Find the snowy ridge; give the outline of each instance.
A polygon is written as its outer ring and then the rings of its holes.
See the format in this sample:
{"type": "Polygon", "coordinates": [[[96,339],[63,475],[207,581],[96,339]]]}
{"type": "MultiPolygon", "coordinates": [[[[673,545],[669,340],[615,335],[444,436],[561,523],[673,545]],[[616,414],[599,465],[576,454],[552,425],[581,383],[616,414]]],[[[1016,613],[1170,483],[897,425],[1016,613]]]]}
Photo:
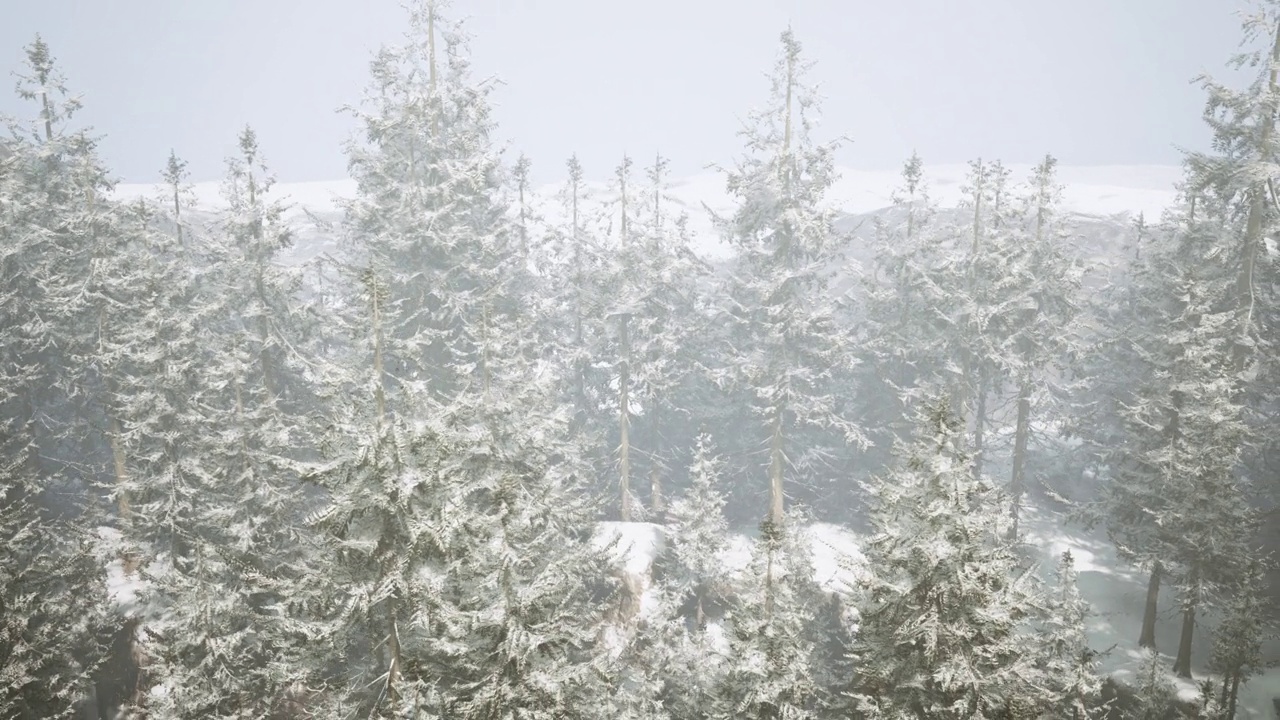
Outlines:
{"type": "MultiPolygon", "coordinates": [[[[1063,185],[1063,208],[1068,212],[1092,217],[1135,216],[1140,212],[1152,223],[1177,199],[1175,185],[1181,178],[1181,167],[1161,165],[1111,166],[1058,166],[1058,181],[1063,185]]],[[[687,211],[694,248],[706,257],[727,257],[732,251],[719,237],[709,210],[722,214],[732,213],[733,201],[726,192],[724,177],[711,171],[673,180],[668,195],[676,205],[665,213],[669,219],[687,211]]],[[[826,199],[831,208],[850,214],[863,214],[891,206],[893,190],[901,184],[899,170],[862,170],[844,167],[826,199]]],[[[352,179],[275,184],[271,195],[291,206],[285,217],[300,226],[302,238],[307,237],[308,212],[331,220],[338,213],[340,200],[354,197],[356,186],[352,179]]],[[[943,208],[958,206],[968,167],[962,164],[925,166],[925,176],[930,196],[943,208]]],[[[553,183],[534,189],[531,205],[544,226],[562,224],[568,220],[559,197],[561,183],[553,183]]],[[[224,208],[219,182],[200,182],[192,187],[196,209],[208,212],[224,208]]],[[[586,182],[589,200],[584,219],[599,218],[612,193],[609,182],[586,182]]],[[[158,184],[123,184],[116,187],[115,196],[123,201],[165,197],[165,187],[158,184]]],[[[1030,176],[1032,164],[1010,164],[1011,180],[1015,190],[1030,176]]]]}

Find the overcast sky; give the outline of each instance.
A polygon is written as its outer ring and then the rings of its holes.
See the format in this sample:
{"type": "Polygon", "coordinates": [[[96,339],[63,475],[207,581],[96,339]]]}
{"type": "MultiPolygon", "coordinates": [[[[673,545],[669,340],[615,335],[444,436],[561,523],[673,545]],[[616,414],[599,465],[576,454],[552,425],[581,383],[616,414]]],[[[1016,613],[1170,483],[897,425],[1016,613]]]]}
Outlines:
{"type": "MultiPolygon", "coordinates": [[[[839,156],[840,163],[869,170],[896,167],[915,147],[927,163],[957,163],[978,156],[1030,163],[1050,151],[1066,165],[1177,163],[1179,146],[1204,148],[1208,137],[1200,118],[1204,94],[1189,81],[1201,71],[1221,71],[1240,38],[1237,0],[457,0],[451,13],[469,17],[475,69],[505,81],[495,96],[501,138],[533,159],[536,181],[559,180],[567,156],[577,151],[591,177],[603,178],[626,151],[644,162],[660,149],[678,174],[699,172],[707,163],[732,161],[740,146],[736,132],[747,109],[764,100],[780,31],[790,23],[811,59],[825,96],[822,136],[847,135],[852,141],[839,156]]],[[[253,124],[269,163],[283,182],[345,177],[342,147],[354,124],[335,109],[360,98],[371,54],[380,43],[399,40],[407,26],[398,0],[45,0],[37,3],[6,0],[0,30],[0,68],[17,70],[24,45],[41,32],[86,107],[80,118],[105,136],[101,151],[122,182],[153,182],[171,147],[189,161],[194,180],[216,179],[242,125],[253,124]]],[[[9,91],[0,96],[0,113],[33,113],[9,91]]]]}

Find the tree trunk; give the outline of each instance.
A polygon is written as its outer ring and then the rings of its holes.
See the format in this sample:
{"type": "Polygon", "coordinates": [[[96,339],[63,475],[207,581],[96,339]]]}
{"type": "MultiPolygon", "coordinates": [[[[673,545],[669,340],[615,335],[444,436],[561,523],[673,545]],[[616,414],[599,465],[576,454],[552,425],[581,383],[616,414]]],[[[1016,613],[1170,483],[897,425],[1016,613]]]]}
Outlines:
{"type": "Polygon", "coordinates": [[[397,620],[394,601],[394,597],[388,600],[387,614],[388,630],[387,646],[389,657],[388,670],[386,683],[387,691],[386,695],[391,704],[392,712],[397,712],[395,704],[398,699],[399,687],[401,654],[398,636],[397,620]]]}
{"type": "Polygon", "coordinates": [[[664,516],[666,508],[662,484],[662,475],[664,471],[661,456],[662,446],[660,414],[660,402],[656,397],[652,400],[650,412],[652,423],[650,439],[650,468],[649,472],[650,486],[651,507],[656,522],[661,522],[664,516]]]}
{"type": "Polygon", "coordinates": [[[1017,402],[1017,417],[1015,431],[1015,443],[1010,491],[1011,495],[1011,525],[1009,531],[1009,539],[1014,540],[1018,537],[1020,508],[1025,488],[1025,468],[1029,429],[1030,399],[1030,380],[1024,377],[1021,381],[1017,402]]]}
{"type": "Polygon", "coordinates": [[[628,315],[624,314],[619,316],[620,356],[619,371],[620,375],[619,386],[619,416],[620,444],[619,448],[620,458],[620,514],[622,522],[630,522],[632,518],[630,480],[631,474],[629,430],[629,375],[630,353],[628,315]]]}
{"type": "MultiPolygon", "coordinates": [[[[428,15],[427,19],[429,78],[429,92],[433,101],[437,100],[437,65],[435,32],[436,4],[433,2],[428,4],[428,15]]],[[[439,118],[441,113],[438,107],[432,114],[432,138],[440,138],[439,118]]]]}
{"type": "Polygon", "coordinates": [[[1183,621],[1179,645],[1173,669],[1177,676],[1188,679],[1192,678],[1191,671],[1191,646],[1194,634],[1196,610],[1199,593],[1199,568],[1193,564],[1187,579],[1187,596],[1184,600],[1183,621]]]}
{"type": "Polygon", "coordinates": [[[489,353],[490,345],[488,338],[488,333],[490,322],[490,305],[486,302],[483,308],[481,330],[481,345],[482,389],[486,401],[490,400],[492,371],[489,353]]]}
{"type": "Polygon", "coordinates": [[[275,399],[276,393],[274,370],[269,348],[270,337],[265,272],[266,255],[264,250],[258,258],[260,264],[255,281],[255,288],[263,314],[258,320],[259,350],[259,357],[263,379],[263,386],[267,393],[268,403],[275,399]]]}
{"type": "Polygon", "coordinates": [[[766,557],[765,594],[764,605],[764,609],[766,620],[771,620],[774,602],[773,591],[773,577],[774,543],[772,537],[764,539],[767,544],[766,557]]]}
{"type": "Polygon", "coordinates": [[[376,274],[370,269],[370,282],[372,306],[372,318],[374,345],[374,387],[378,425],[381,426],[385,416],[384,371],[384,365],[382,347],[382,334],[381,311],[378,280],[376,274]]]}
{"type": "Polygon", "coordinates": [[[1141,631],[1138,643],[1140,647],[1156,650],[1155,631],[1155,626],[1158,607],[1158,599],[1162,570],[1161,564],[1157,561],[1153,565],[1149,581],[1141,631]]]}
{"type": "MultiPolygon", "coordinates": [[[[984,194],[986,170],[979,158],[974,171],[972,232],[973,236],[966,281],[969,297],[976,300],[977,288],[979,283],[977,260],[982,247],[983,228],[982,223],[982,202],[984,194]]],[[[966,346],[961,354],[963,380],[958,401],[958,407],[962,418],[967,423],[972,400],[970,393],[977,384],[974,377],[975,369],[981,366],[983,360],[973,351],[972,346],[966,346]]]]}
{"type": "Polygon", "coordinates": [[[45,137],[47,142],[51,142],[52,138],[52,119],[53,115],[51,105],[47,91],[41,91],[41,99],[43,111],[42,115],[44,122],[45,137]]]}
{"type": "Polygon", "coordinates": [[[983,460],[985,433],[985,422],[987,411],[987,392],[986,369],[983,365],[978,372],[977,403],[975,416],[974,447],[973,455],[974,459],[973,470],[975,480],[981,479],[983,469],[983,460]]]}
{"type": "MultiPolygon", "coordinates": [[[[104,369],[103,379],[105,386],[105,395],[102,399],[102,409],[108,420],[108,441],[112,453],[116,492],[117,512],[121,523],[127,522],[130,514],[130,505],[128,493],[126,489],[127,477],[127,467],[126,458],[122,443],[122,427],[117,415],[112,409],[112,399],[118,395],[118,389],[109,372],[104,369]]],[[[99,309],[97,321],[97,329],[100,354],[105,355],[105,310],[99,309]]]]}
{"type": "Polygon", "coordinates": [[[119,518],[123,522],[127,522],[131,513],[128,491],[125,487],[127,480],[126,460],[121,440],[122,431],[120,422],[113,413],[109,419],[109,433],[117,492],[117,506],[119,518]]]}
{"type": "Polygon", "coordinates": [[[665,513],[665,500],[663,494],[661,478],[661,470],[655,457],[650,468],[651,496],[651,508],[655,521],[661,522],[665,513]]]}
{"type": "Polygon", "coordinates": [[[783,449],[783,418],[784,408],[780,401],[775,405],[773,427],[770,446],[770,495],[769,520],[778,528],[782,526],[784,512],[783,475],[784,464],[783,449]]]}
{"type": "Polygon", "coordinates": [[[1241,679],[1241,672],[1239,668],[1231,673],[1231,684],[1230,691],[1227,702],[1227,716],[1228,720],[1233,720],[1236,716],[1236,712],[1238,700],[1238,692],[1241,679]]]}
{"type": "MultiPolygon", "coordinates": [[[[574,247],[574,283],[575,287],[574,348],[577,353],[583,353],[584,349],[583,314],[584,314],[583,303],[584,284],[582,251],[579,233],[579,178],[575,174],[572,179],[572,235],[574,247]]],[[[586,396],[585,365],[582,359],[575,361],[575,382],[577,430],[585,426],[587,410],[586,396]]]]}
{"type": "Polygon", "coordinates": [[[176,237],[180,250],[185,250],[185,243],[181,217],[181,203],[180,188],[177,181],[175,180],[173,191],[174,217],[176,232],[176,237]]]}

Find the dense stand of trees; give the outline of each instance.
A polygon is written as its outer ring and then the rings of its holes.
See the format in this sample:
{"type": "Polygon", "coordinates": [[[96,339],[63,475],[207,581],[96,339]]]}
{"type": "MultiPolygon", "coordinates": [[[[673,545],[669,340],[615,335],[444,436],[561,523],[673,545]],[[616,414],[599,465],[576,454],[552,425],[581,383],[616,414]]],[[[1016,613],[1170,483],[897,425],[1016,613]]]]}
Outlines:
{"type": "Polygon", "coordinates": [[[569,159],[561,222],[540,216],[525,157],[509,166],[494,141],[488,86],[470,76],[467,39],[439,0],[414,0],[406,43],[378,51],[348,154],[357,192],[342,208],[340,250],[321,259],[338,275],[321,289],[280,257],[295,241],[253,129],[241,132],[214,223],[192,206],[184,162],[170,155],[157,198],[122,204],[46,44],[28,45],[17,89],[33,110],[0,143],[0,718],[952,718],[1235,717],[1241,685],[1262,669],[1270,561],[1258,535],[1280,495],[1275,466],[1280,435],[1280,265],[1273,236],[1280,214],[1273,182],[1280,8],[1270,2],[1245,30],[1275,40],[1251,57],[1259,79],[1241,91],[1204,78],[1214,152],[1189,154],[1178,201],[1158,223],[1136,222],[1124,247],[1092,247],[1063,209],[1053,156],[1019,179],[998,162],[973,161],[960,209],[937,207],[915,155],[866,247],[845,232],[833,206],[834,146],[815,139],[818,103],[797,38],[784,32],[767,102],[747,123],[744,156],[723,174],[735,208],[715,223],[736,254],[718,267],[695,255],[661,155],[641,172],[624,156],[603,199],[589,197],[584,167],[569,159]],[[1177,593],[1181,633],[1172,672],[1191,677],[1193,640],[1211,616],[1213,678],[1197,706],[1180,705],[1155,659],[1126,708],[1109,707],[1069,552],[1046,583],[1024,552],[1028,505],[1072,494],[1078,519],[1105,529],[1119,556],[1150,578],[1145,617],[1134,643],[1155,649],[1160,593],[1177,593]],[[833,593],[815,581],[808,530],[813,520],[868,526],[862,581],[833,593]],[[615,546],[596,542],[600,521],[659,532],[666,542],[644,583],[613,568],[615,546]],[[745,568],[726,563],[736,526],[751,536],[745,568]],[[1097,482],[1094,496],[1065,491],[1082,471],[1097,482]]]}

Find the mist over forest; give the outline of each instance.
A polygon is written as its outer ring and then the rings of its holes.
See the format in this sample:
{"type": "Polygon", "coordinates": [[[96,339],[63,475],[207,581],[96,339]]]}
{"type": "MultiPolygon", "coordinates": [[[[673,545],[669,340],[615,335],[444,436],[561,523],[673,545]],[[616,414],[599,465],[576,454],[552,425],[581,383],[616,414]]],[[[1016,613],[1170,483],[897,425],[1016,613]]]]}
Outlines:
{"type": "Polygon", "coordinates": [[[575,157],[536,159],[565,169],[557,187],[534,185],[531,159],[495,140],[495,81],[476,77],[459,9],[441,0],[409,0],[402,41],[373,53],[342,181],[276,184],[268,145],[245,126],[218,185],[192,182],[180,149],[157,159],[155,184],[118,185],[99,153],[99,132],[78,122],[81,99],[40,36],[23,48],[16,90],[28,110],[0,134],[0,719],[353,718],[504,720],[1015,720],[1280,718],[1280,201],[1276,188],[1280,0],[1265,0],[1244,18],[1231,84],[1200,76],[1208,151],[1188,151],[1176,173],[1141,167],[1062,168],[1053,155],[1022,165],[989,158],[938,168],[914,153],[893,177],[836,166],[841,131],[818,123],[822,101],[801,36],[782,30],[772,68],[743,124],[740,156],[710,176],[675,177],[660,150],[589,171],[575,157]]]}

